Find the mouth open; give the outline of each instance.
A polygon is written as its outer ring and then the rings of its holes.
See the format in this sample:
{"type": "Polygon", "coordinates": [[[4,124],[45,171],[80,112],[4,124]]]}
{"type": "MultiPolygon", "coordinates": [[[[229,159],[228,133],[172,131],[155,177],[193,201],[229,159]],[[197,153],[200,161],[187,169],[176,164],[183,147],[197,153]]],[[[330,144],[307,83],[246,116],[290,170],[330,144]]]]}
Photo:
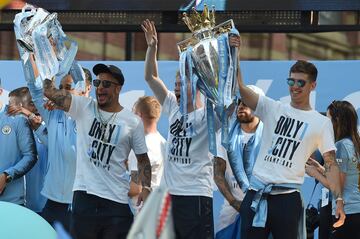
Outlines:
{"type": "Polygon", "coordinates": [[[107,97],[107,95],[105,94],[98,94],[97,99],[98,97],[98,101],[105,101],[107,97]]]}

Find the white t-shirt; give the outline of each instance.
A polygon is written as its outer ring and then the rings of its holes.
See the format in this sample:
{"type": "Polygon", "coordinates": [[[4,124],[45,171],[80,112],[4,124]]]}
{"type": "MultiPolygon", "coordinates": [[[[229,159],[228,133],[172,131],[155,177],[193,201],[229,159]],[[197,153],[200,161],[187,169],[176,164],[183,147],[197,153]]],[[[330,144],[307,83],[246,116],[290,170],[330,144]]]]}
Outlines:
{"type": "MultiPolygon", "coordinates": [[[[244,197],[244,194],[240,188],[236,180],[231,168],[230,163],[228,159],[226,150],[221,144],[221,133],[217,133],[217,157],[222,158],[226,163],[225,178],[229,186],[230,186],[230,190],[233,196],[238,200],[242,201],[244,197]]],[[[248,134],[251,136],[246,140],[248,141],[248,139],[254,134],[248,134]]],[[[229,201],[228,203],[225,199],[225,203],[229,205],[229,201]]],[[[244,142],[244,146],[247,143],[247,142],[244,142]]]]}
{"type": "Polygon", "coordinates": [[[296,109],[289,104],[284,104],[278,101],[275,101],[265,96],[260,96],[255,113],[264,124],[263,132],[260,151],[254,166],[253,173],[258,179],[265,183],[273,183],[277,184],[284,183],[289,183],[302,184],[304,180],[305,170],[305,163],[314,151],[318,149],[322,154],[335,149],[333,128],[330,119],[313,110],[307,111],[296,109]]]}
{"type": "Polygon", "coordinates": [[[85,97],[73,96],[69,112],[72,118],[76,120],[77,126],[77,160],[75,181],[73,191],[81,190],[94,195],[121,203],[128,204],[129,176],[126,171],[125,161],[128,157],[130,150],[133,149],[136,154],[143,154],[147,152],[144,135],[144,130],[142,122],[138,117],[128,110],[124,109],[114,114],[97,109],[97,105],[96,101],[85,97]],[[111,119],[102,130],[101,123],[98,111],[99,111],[103,120],[111,119]]]}
{"type": "MultiPolygon", "coordinates": [[[[163,174],[163,164],[166,153],[166,141],[159,132],[155,132],[157,133],[152,133],[145,135],[146,144],[148,149],[148,155],[150,162],[152,170],[151,183],[151,187],[156,187],[160,186],[161,179],[163,174]]],[[[135,154],[131,150],[129,157],[128,166],[129,164],[129,171],[138,171],[137,164],[137,160],[135,154]]]]}
{"type": "MultiPolygon", "coordinates": [[[[233,173],[228,159],[226,150],[221,144],[221,133],[217,133],[217,157],[222,158],[226,163],[225,178],[229,186],[230,190],[232,194],[237,200],[242,201],[244,197],[244,194],[240,188],[237,182],[233,173]]],[[[224,197],[224,202],[220,210],[220,214],[218,224],[218,232],[231,224],[235,221],[237,215],[240,213],[234,209],[224,197]]],[[[248,141],[253,134],[248,134],[249,137],[246,137],[246,142],[242,142],[244,146],[248,141]]]]}
{"type": "MultiPolygon", "coordinates": [[[[151,186],[153,189],[160,186],[161,181],[163,173],[163,167],[165,155],[166,147],[166,141],[159,132],[155,132],[157,133],[152,133],[145,135],[146,144],[148,149],[148,155],[150,162],[152,170],[151,181],[151,186]]],[[[129,155],[128,164],[130,176],[132,171],[138,171],[137,163],[137,159],[132,149],[129,155]]],[[[129,203],[135,217],[140,211],[141,205],[137,206],[138,195],[130,198],[129,203]]]]}
{"type": "Polygon", "coordinates": [[[167,157],[164,166],[164,178],[170,194],[175,195],[187,195],[212,197],[212,190],[213,170],[211,158],[209,154],[208,133],[208,126],[204,108],[192,112],[187,115],[187,120],[185,124],[181,122],[181,114],[174,94],[170,91],[164,101],[163,108],[163,113],[169,116],[169,133],[167,141],[167,157]]]}

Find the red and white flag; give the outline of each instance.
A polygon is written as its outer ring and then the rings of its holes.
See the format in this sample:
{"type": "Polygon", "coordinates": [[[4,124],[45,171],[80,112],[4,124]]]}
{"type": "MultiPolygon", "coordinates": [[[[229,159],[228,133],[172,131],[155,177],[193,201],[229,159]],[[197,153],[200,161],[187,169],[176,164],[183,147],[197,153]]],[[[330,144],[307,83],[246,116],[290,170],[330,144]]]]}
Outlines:
{"type": "Polygon", "coordinates": [[[140,212],[135,219],[133,224],[127,237],[127,239],[170,239],[175,238],[175,236],[171,208],[172,206],[171,197],[166,189],[159,187],[153,191],[147,199],[143,207],[140,212]]]}

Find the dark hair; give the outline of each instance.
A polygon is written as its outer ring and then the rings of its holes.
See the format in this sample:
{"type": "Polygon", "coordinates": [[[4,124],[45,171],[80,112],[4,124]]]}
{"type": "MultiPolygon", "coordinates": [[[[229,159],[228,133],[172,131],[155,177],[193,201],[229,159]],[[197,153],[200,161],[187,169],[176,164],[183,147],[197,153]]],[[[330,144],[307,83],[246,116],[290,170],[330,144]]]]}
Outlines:
{"type": "Polygon", "coordinates": [[[310,80],[315,81],[316,81],[318,71],[314,64],[303,60],[298,60],[290,69],[290,70],[289,74],[294,73],[303,73],[308,75],[310,80]]]}
{"type": "Polygon", "coordinates": [[[9,97],[13,96],[14,97],[21,97],[27,94],[30,94],[28,87],[19,87],[21,88],[17,88],[13,90],[10,92],[9,93],[9,97]]]}
{"type": "Polygon", "coordinates": [[[85,80],[87,81],[88,85],[91,85],[92,83],[92,75],[90,71],[86,68],[82,68],[85,74],[85,80]]]}
{"type": "Polygon", "coordinates": [[[28,87],[20,87],[11,91],[8,96],[11,97],[15,97],[19,103],[23,103],[31,98],[30,92],[28,87]]]}
{"type": "Polygon", "coordinates": [[[328,110],[332,120],[336,142],[337,141],[347,137],[350,137],[354,145],[356,156],[360,158],[360,138],[357,127],[358,120],[358,116],[352,104],[347,101],[334,101],[328,106],[327,110],[328,110]]]}

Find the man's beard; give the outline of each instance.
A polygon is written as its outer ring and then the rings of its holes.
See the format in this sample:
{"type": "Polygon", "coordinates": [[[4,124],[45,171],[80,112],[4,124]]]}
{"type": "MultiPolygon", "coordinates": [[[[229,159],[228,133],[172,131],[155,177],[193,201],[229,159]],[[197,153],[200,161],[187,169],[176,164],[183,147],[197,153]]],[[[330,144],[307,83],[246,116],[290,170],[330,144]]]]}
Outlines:
{"type": "Polygon", "coordinates": [[[243,117],[237,117],[237,119],[240,123],[247,124],[253,122],[255,117],[253,116],[247,116],[243,117]]]}

